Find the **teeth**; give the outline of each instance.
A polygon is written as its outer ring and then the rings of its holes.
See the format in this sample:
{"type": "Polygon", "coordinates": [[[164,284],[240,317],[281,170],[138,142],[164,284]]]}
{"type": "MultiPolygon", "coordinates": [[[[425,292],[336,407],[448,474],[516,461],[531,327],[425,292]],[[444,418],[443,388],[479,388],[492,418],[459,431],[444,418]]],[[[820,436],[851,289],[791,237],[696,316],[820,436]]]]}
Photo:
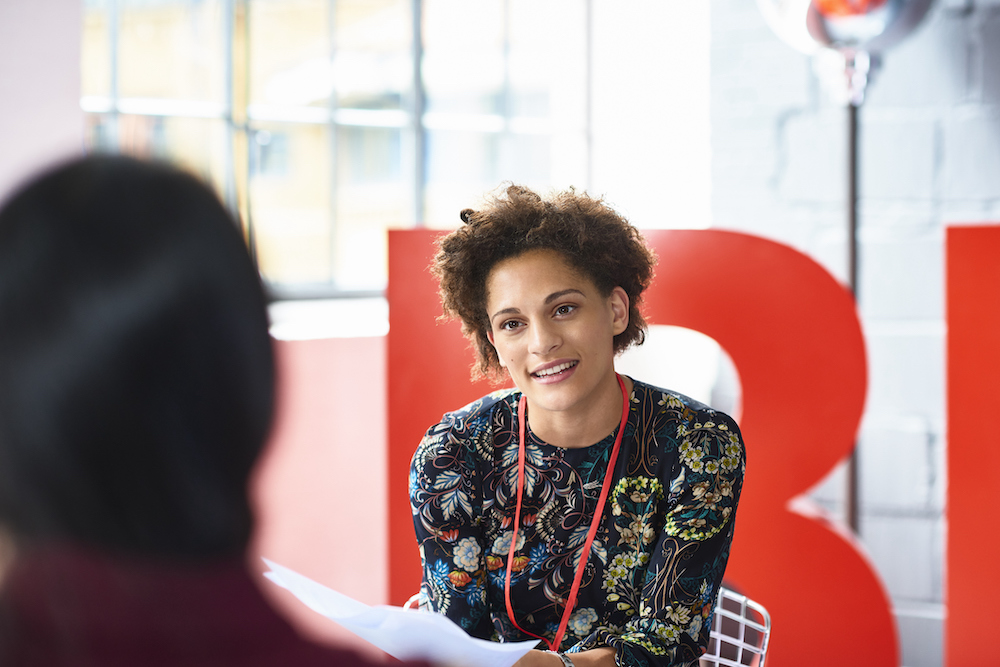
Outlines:
{"type": "Polygon", "coordinates": [[[538,371],[533,374],[539,377],[543,377],[556,374],[568,369],[576,365],[576,362],[567,362],[550,368],[538,371]]]}

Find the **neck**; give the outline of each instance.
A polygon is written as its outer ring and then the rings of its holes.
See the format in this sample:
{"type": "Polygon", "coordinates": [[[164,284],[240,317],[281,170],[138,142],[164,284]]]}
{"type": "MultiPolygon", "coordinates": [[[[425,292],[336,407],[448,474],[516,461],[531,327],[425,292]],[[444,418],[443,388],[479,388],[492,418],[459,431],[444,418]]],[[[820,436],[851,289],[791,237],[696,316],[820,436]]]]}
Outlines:
{"type": "MultiPolygon", "coordinates": [[[[609,382],[604,383],[599,393],[591,404],[571,412],[564,411],[556,412],[533,409],[529,399],[528,404],[528,424],[532,432],[539,438],[549,444],[567,449],[588,447],[598,442],[615,430],[620,424],[622,412],[622,395],[616,375],[612,373],[609,382]]],[[[632,383],[629,378],[622,376],[627,396],[631,392],[632,383]]]]}

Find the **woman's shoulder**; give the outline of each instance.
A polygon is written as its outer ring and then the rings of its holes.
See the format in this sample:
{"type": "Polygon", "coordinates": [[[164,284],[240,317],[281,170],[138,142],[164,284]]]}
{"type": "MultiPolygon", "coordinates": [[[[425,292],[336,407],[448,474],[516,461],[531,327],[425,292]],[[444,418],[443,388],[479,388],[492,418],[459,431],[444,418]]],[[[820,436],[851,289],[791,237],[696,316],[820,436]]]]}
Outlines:
{"type": "Polygon", "coordinates": [[[678,467],[671,474],[671,494],[688,485],[703,484],[736,485],[737,498],[744,471],[746,458],[745,446],[737,422],[727,414],[681,393],[634,381],[633,405],[638,416],[637,433],[644,433],[660,447],[670,450],[675,461],[678,467]]]}
{"type": "Polygon", "coordinates": [[[442,443],[454,444],[472,441],[483,436],[484,432],[491,432],[497,422],[497,411],[511,412],[520,394],[514,389],[504,389],[492,392],[456,410],[445,413],[439,422],[431,426],[426,432],[421,444],[422,448],[435,447],[442,443]]]}
{"type": "Polygon", "coordinates": [[[419,485],[434,486],[442,475],[450,483],[459,478],[475,475],[481,464],[493,461],[493,446],[498,425],[509,422],[511,413],[519,395],[513,390],[508,389],[491,393],[457,410],[445,413],[439,422],[429,428],[418,445],[411,461],[411,479],[418,480],[419,485]]]}
{"type": "Polygon", "coordinates": [[[646,407],[648,413],[660,419],[666,419],[688,423],[714,423],[738,430],[738,425],[731,416],[704,403],[679,392],[659,387],[637,380],[633,380],[632,404],[646,407]]]}

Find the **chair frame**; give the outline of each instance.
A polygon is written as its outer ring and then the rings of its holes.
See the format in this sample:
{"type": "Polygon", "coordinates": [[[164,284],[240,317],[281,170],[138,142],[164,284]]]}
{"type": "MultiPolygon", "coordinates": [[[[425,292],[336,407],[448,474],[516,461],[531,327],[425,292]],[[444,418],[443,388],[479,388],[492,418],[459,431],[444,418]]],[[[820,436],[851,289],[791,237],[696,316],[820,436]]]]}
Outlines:
{"type": "Polygon", "coordinates": [[[700,667],[764,667],[771,626],[770,616],[764,607],[758,603],[725,587],[720,587],[715,608],[707,653],[701,657],[700,667]],[[723,623],[726,619],[736,623],[736,632],[731,634],[732,624],[728,624],[724,633],[723,623]],[[748,640],[748,630],[750,630],[752,639],[748,640]],[[726,607],[736,606],[738,611],[726,607]]]}

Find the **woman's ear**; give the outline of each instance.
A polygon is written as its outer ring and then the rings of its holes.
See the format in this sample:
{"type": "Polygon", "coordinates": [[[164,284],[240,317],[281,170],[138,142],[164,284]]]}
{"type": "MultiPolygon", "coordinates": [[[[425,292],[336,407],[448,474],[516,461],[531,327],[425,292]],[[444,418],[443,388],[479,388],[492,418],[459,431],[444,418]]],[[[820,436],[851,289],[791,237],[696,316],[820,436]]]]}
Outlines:
{"type": "Polygon", "coordinates": [[[619,286],[613,289],[609,298],[609,304],[611,308],[612,318],[612,328],[615,336],[625,331],[629,323],[629,298],[624,289],[619,286]]]}
{"type": "Polygon", "coordinates": [[[497,354],[497,358],[501,367],[502,368],[506,368],[505,362],[500,355],[498,350],[496,346],[492,329],[488,329],[486,334],[488,340],[493,347],[497,354]]]}

